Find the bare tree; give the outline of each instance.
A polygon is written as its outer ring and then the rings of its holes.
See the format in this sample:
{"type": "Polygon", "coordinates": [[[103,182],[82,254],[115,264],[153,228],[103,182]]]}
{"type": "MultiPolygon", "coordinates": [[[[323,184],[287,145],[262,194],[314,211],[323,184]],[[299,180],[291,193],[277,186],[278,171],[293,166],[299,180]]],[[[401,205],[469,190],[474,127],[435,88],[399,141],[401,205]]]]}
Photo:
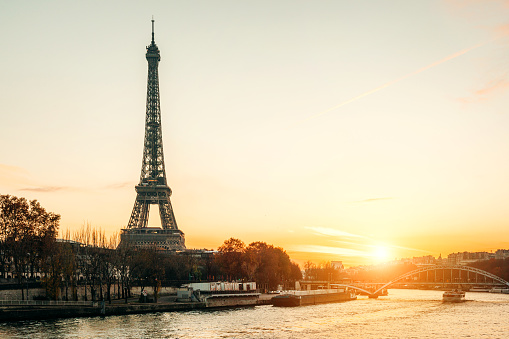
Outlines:
{"type": "Polygon", "coordinates": [[[133,275],[138,281],[142,290],[146,287],[152,287],[155,302],[157,302],[158,296],[165,273],[165,259],[161,252],[155,247],[138,249],[133,259],[132,264],[133,275]]]}
{"type": "Polygon", "coordinates": [[[119,271],[117,267],[118,262],[117,257],[117,253],[116,248],[118,247],[119,239],[118,233],[116,233],[111,236],[103,254],[103,261],[102,265],[101,274],[106,285],[106,298],[111,305],[111,288],[115,281],[118,275],[119,271]]]}

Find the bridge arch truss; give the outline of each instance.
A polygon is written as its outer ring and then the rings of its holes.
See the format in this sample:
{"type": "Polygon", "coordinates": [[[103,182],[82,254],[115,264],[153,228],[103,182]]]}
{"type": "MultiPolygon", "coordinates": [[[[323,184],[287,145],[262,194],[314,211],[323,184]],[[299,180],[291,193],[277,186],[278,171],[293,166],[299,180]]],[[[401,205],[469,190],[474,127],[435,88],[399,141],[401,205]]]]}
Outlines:
{"type": "MultiPolygon", "coordinates": [[[[392,285],[402,281],[410,277],[421,273],[433,271],[440,271],[444,272],[447,270],[451,270],[451,277],[452,275],[452,270],[458,270],[461,278],[461,272],[474,273],[496,281],[500,284],[509,287],[509,283],[503,279],[495,275],[483,270],[467,266],[453,265],[436,265],[430,266],[422,267],[404,274],[394,279],[375,290],[372,294],[377,295],[381,293],[385,289],[392,285]]],[[[462,284],[462,282],[458,280],[457,284],[462,284]]]]}

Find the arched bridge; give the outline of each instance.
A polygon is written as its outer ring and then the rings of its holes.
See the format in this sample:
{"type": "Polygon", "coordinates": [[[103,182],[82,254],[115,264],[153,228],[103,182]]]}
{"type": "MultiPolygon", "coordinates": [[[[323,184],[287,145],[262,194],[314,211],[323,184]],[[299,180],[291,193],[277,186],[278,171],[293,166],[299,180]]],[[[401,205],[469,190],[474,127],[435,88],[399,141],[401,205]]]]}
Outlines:
{"type": "Polygon", "coordinates": [[[421,284],[436,284],[459,285],[501,285],[509,288],[509,282],[495,275],[483,270],[467,266],[453,265],[435,265],[422,267],[404,274],[386,283],[376,283],[362,284],[363,286],[351,284],[344,284],[326,283],[331,287],[346,287],[357,290],[375,298],[382,295],[383,291],[395,284],[401,283],[414,276],[418,276],[419,281],[412,281],[412,283],[421,284]],[[364,286],[365,285],[377,286],[374,288],[368,288],[364,286]],[[424,283],[422,280],[422,275],[426,274],[424,283]]]}
{"type": "MultiPolygon", "coordinates": [[[[442,282],[446,282],[445,275],[448,270],[450,274],[450,279],[449,283],[459,284],[463,285],[468,284],[487,284],[486,278],[490,279],[494,282],[509,287],[509,282],[495,275],[483,270],[467,266],[453,265],[455,266],[439,265],[432,266],[422,267],[402,275],[381,286],[371,294],[375,296],[379,295],[382,291],[390,286],[408,278],[412,276],[419,275],[426,272],[434,272],[435,274],[433,282],[437,282],[437,277],[436,272],[442,272],[442,279],[438,281],[442,282]],[[485,277],[484,282],[479,282],[477,274],[478,275],[485,277]],[[474,273],[475,281],[470,278],[470,273],[474,273]],[[453,272],[457,270],[458,276],[454,278],[453,272]],[[462,276],[461,273],[463,272],[467,273],[462,276]]],[[[429,277],[427,274],[427,281],[429,277]]]]}

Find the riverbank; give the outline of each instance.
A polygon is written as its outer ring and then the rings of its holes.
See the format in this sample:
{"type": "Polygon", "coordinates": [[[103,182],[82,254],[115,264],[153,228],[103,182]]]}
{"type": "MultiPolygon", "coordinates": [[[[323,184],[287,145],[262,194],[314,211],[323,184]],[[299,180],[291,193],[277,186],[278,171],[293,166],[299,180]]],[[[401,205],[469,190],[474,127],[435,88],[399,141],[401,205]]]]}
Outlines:
{"type": "Polygon", "coordinates": [[[98,302],[81,303],[80,305],[70,302],[69,303],[61,302],[57,304],[27,304],[23,305],[21,301],[19,304],[12,303],[8,305],[5,304],[0,306],[0,322],[6,322],[26,320],[36,320],[66,318],[106,316],[162,312],[185,311],[201,309],[236,308],[270,304],[270,301],[273,295],[265,294],[252,293],[248,294],[227,294],[204,296],[203,301],[185,302],[176,301],[176,296],[169,296],[161,297],[157,303],[139,303],[137,298],[129,298],[125,304],[125,300],[114,300],[111,304],[98,302]]]}
{"type": "Polygon", "coordinates": [[[60,305],[52,306],[5,306],[0,308],[0,322],[10,321],[31,320],[84,317],[103,316],[134,314],[157,312],[180,311],[190,310],[198,308],[205,308],[204,302],[192,302],[190,303],[147,304],[105,305],[104,308],[99,305],[81,306],[65,306],[60,305]]]}

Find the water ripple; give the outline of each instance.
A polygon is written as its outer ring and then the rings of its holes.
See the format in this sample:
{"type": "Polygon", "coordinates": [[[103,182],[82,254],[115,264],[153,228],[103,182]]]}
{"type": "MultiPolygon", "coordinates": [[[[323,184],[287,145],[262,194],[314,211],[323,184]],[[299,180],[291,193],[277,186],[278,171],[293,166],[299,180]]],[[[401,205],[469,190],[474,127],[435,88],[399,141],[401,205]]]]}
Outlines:
{"type": "Polygon", "coordinates": [[[0,324],[0,337],[13,338],[175,338],[183,339],[192,338],[329,338],[463,338],[506,338],[509,331],[505,316],[509,313],[509,295],[482,293],[467,293],[468,302],[456,304],[441,303],[441,292],[435,291],[401,290],[390,290],[390,296],[377,299],[361,299],[349,302],[317,305],[293,308],[278,308],[270,306],[224,310],[204,311],[172,312],[136,315],[114,316],[103,318],[80,318],[40,321],[27,321],[0,324]]]}

